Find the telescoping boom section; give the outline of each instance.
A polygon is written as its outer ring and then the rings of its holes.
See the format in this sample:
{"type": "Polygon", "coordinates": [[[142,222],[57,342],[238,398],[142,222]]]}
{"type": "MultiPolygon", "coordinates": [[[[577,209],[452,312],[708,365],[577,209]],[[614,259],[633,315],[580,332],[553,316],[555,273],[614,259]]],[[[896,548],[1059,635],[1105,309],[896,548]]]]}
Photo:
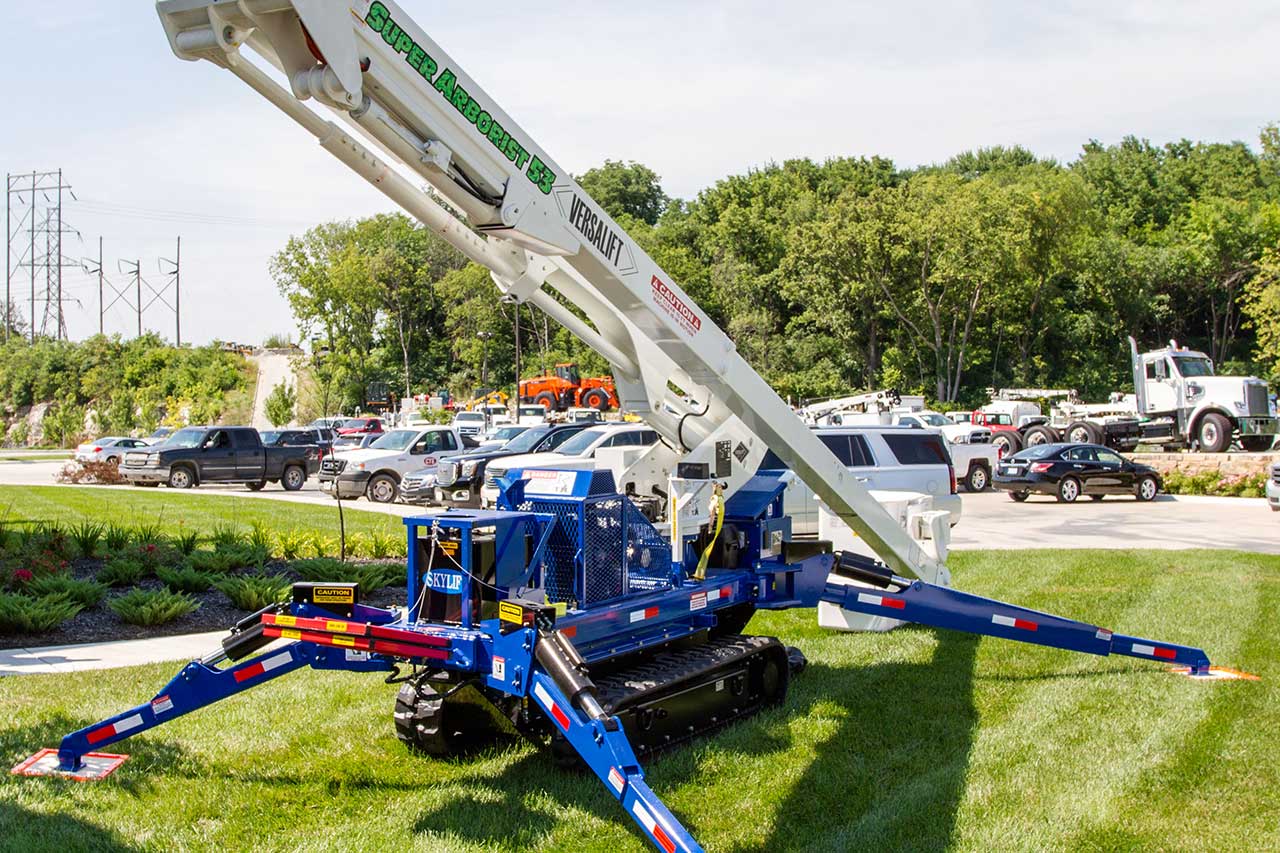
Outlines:
{"type": "Polygon", "coordinates": [[[1207,677],[1214,672],[1201,649],[1136,637],[953,590],[939,554],[907,534],[737,353],[728,337],[474,80],[394,3],[368,0],[163,0],[158,11],[175,54],[224,67],[315,137],[322,147],[471,259],[489,268],[503,299],[535,305],[610,361],[621,407],[642,416],[665,440],[605,471],[509,470],[500,477],[498,508],[409,517],[405,606],[387,609],[362,605],[357,584],[295,583],[290,597],[234,625],[219,649],[188,665],[150,700],[64,737],[61,745],[26,759],[14,772],[102,778],[124,759],[98,750],[303,667],[382,673],[399,686],[393,720],[405,745],[431,755],[456,755],[505,726],[546,741],[557,760],[588,767],[652,846],[667,853],[702,849],[646,782],[641,759],[785,701],[790,681],[805,669],[804,654],[774,638],[743,633],[755,612],[830,603],[848,611],[1098,655],[1131,655],[1207,677]],[[873,548],[880,560],[833,550],[831,543],[793,537],[780,475],[756,472],[770,448],[873,548]],[[479,720],[466,690],[492,705],[492,719],[479,720]],[[318,103],[341,119],[347,130],[307,103],[318,103]]]}

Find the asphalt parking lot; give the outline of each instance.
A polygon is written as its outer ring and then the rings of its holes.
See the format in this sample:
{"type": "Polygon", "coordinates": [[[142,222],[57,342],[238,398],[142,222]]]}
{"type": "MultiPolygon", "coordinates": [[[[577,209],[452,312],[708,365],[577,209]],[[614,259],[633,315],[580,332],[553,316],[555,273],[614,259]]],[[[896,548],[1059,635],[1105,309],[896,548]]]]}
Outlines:
{"type": "MultiPolygon", "coordinates": [[[[1264,499],[1162,496],[1148,505],[1127,497],[1109,497],[1099,502],[1085,500],[1063,505],[1050,497],[1034,497],[1019,505],[1000,492],[989,491],[981,494],[963,494],[963,518],[953,530],[952,550],[1051,548],[1138,548],[1162,550],[1197,548],[1235,549],[1265,553],[1280,553],[1280,513],[1271,512],[1264,499]]],[[[203,486],[197,492],[332,506],[332,499],[320,492],[314,477],[299,492],[286,492],[275,483],[254,494],[241,486],[203,486]]],[[[51,485],[63,462],[0,462],[0,485],[51,485]]],[[[431,511],[421,507],[375,503],[362,499],[345,504],[355,509],[405,516],[431,511]]]]}

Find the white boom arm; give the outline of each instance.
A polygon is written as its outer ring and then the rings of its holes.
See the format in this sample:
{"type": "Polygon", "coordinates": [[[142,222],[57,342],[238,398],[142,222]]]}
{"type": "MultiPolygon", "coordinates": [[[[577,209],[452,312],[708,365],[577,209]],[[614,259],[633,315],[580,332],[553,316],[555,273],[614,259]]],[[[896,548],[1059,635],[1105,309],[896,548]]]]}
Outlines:
{"type": "Polygon", "coordinates": [[[472,260],[488,268],[504,299],[536,305],[611,362],[622,407],[644,418],[691,461],[704,461],[732,493],[754,473],[767,447],[774,451],[899,574],[946,582],[946,572],[885,511],[736,351],[732,342],[655,262],[393,1],[372,0],[160,0],[157,9],[175,54],[187,60],[205,59],[227,69],[316,137],[323,147],[472,260]],[[466,217],[467,225],[350,133],[305,105],[308,99],[329,107],[466,217]],[[284,74],[288,89],[240,52],[245,44],[284,74]],[[681,398],[706,401],[700,410],[681,398]]]}

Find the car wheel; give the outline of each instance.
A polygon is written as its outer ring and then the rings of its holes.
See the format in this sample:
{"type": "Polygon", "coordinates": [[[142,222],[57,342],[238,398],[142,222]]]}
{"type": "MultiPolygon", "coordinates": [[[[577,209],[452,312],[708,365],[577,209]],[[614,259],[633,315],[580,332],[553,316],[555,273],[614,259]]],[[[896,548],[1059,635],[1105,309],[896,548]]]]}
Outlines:
{"type": "Polygon", "coordinates": [[[266,483],[265,481],[260,481],[246,484],[248,489],[255,492],[260,491],[265,487],[266,483]]]}
{"type": "Polygon", "coordinates": [[[1023,502],[1027,500],[1029,496],[1029,491],[1012,491],[1008,493],[1010,498],[1016,502],[1023,502]]]}
{"type": "Polygon", "coordinates": [[[306,471],[299,466],[292,465],[285,468],[281,480],[281,484],[286,491],[297,491],[301,489],[306,480],[306,471]]]}
{"type": "Polygon", "coordinates": [[[121,457],[117,456],[113,456],[106,459],[107,463],[113,466],[118,468],[121,463],[121,457]]]}
{"type": "Polygon", "coordinates": [[[556,396],[552,392],[544,391],[535,396],[533,400],[533,404],[542,405],[547,412],[556,410],[557,406],[556,396]]]}
{"type": "Polygon", "coordinates": [[[191,489],[195,484],[195,479],[190,469],[183,467],[176,467],[171,470],[168,479],[168,487],[176,489],[191,489]]]}
{"type": "Polygon", "coordinates": [[[1045,426],[1037,426],[1029,429],[1025,435],[1025,446],[1030,447],[1044,444],[1057,443],[1058,437],[1054,431],[1050,428],[1045,426]]]}
{"type": "Polygon", "coordinates": [[[394,478],[386,474],[380,474],[373,477],[370,481],[367,488],[367,497],[372,501],[380,503],[393,503],[398,493],[398,485],[394,478]]]}
{"type": "Polygon", "coordinates": [[[1000,458],[1004,458],[1019,451],[1021,447],[1020,437],[1015,433],[1006,431],[1002,431],[995,434],[992,438],[991,443],[996,449],[1000,458]]]}
{"type": "Polygon", "coordinates": [[[1228,448],[1231,440],[1232,430],[1230,422],[1225,416],[1217,413],[1209,413],[1203,417],[1196,432],[1200,451],[1214,453],[1225,452],[1228,448]]]}
{"type": "Polygon", "coordinates": [[[1080,481],[1073,477],[1064,477],[1060,482],[1057,491],[1057,497],[1060,502],[1071,503],[1075,501],[1081,494],[1081,488],[1080,481]]]}
{"type": "Polygon", "coordinates": [[[1155,477],[1149,475],[1140,478],[1135,487],[1135,495],[1139,501],[1153,501],[1157,496],[1159,492],[1159,484],[1155,477]]]}
{"type": "Polygon", "coordinates": [[[1092,444],[1099,444],[1101,439],[1100,431],[1092,424],[1082,421],[1077,421],[1068,426],[1065,434],[1066,440],[1073,443],[1092,444]]]}
{"type": "Polygon", "coordinates": [[[973,465],[970,469],[964,481],[967,491],[977,493],[985,491],[990,482],[990,478],[989,473],[986,468],[980,465],[973,465]]]}

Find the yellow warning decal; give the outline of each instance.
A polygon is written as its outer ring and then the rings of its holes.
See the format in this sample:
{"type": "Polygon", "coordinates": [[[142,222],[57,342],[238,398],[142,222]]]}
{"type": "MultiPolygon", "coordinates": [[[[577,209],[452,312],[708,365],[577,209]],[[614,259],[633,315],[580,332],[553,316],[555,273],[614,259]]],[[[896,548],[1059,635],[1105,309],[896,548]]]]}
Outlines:
{"type": "Polygon", "coordinates": [[[301,632],[294,629],[286,629],[281,631],[281,638],[288,639],[301,639],[301,632]]]}
{"type": "Polygon", "coordinates": [[[326,621],[326,630],[334,632],[348,632],[348,623],[344,621],[326,621]]]}
{"type": "Polygon", "coordinates": [[[277,615],[275,618],[275,624],[279,626],[292,627],[296,625],[296,617],[287,615],[277,615]]]}
{"type": "Polygon", "coordinates": [[[353,604],[355,600],[354,595],[354,588],[344,587],[313,587],[312,592],[312,600],[317,603],[353,604]]]}
{"type": "Polygon", "coordinates": [[[499,603],[499,620],[519,624],[523,624],[523,609],[518,605],[511,602],[504,601],[499,603]]]}
{"type": "Polygon", "coordinates": [[[352,637],[339,635],[333,637],[333,644],[341,646],[354,646],[354,638],[352,637]]]}
{"type": "Polygon", "coordinates": [[[438,540],[437,545],[446,555],[456,558],[459,552],[460,545],[457,541],[451,540],[438,540]]]}

